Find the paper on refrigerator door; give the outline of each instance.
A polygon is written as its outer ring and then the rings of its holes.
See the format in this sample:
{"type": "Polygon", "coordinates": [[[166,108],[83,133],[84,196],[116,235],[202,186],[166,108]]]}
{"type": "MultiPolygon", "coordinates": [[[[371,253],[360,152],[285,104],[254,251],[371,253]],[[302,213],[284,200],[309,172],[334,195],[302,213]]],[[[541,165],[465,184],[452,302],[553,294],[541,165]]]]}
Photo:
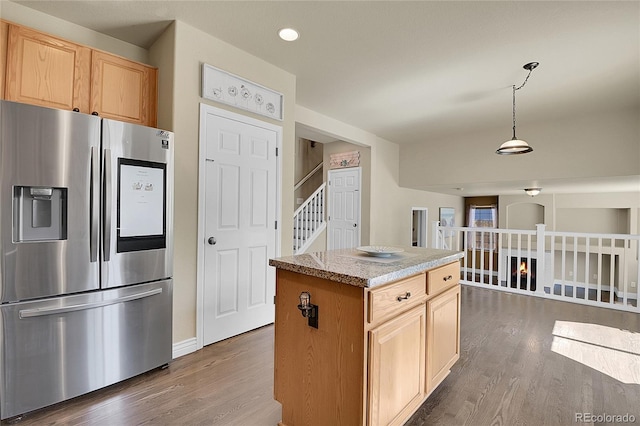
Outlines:
{"type": "Polygon", "coordinates": [[[164,231],[164,170],[159,168],[146,167],[121,164],[120,173],[120,204],[119,219],[120,237],[134,237],[139,236],[162,235],[164,231]]]}

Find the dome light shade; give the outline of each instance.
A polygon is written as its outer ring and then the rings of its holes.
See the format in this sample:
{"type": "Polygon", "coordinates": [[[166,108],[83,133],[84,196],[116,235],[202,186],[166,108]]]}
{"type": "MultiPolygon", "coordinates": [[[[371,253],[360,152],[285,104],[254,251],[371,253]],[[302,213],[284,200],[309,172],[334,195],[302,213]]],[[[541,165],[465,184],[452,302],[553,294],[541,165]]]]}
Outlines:
{"type": "Polygon", "coordinates": [[[525,188],[524,190],[526,194],[532,197],[536,196],[537,195],[541,192],[541,188],[525,188]]]}
{"type": "Polygon", "coordinates": [[[505,142],[496,150],[496,154],[505,155],[523,154],[525,153],[532,152],[533,148],[525,141],[517,139],[512,139],[505,142]]]}

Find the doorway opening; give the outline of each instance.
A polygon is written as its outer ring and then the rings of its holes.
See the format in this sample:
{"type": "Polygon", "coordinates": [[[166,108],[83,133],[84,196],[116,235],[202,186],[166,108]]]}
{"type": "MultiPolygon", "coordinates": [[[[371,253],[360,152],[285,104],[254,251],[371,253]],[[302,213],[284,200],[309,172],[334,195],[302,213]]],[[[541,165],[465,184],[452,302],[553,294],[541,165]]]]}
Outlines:
{"type": "Polygon", "coordinates": [[[427,227],[428,209],[421,207],[412,207],[411,226],[412,231],[411,234],[411,245],[415,247],[427,247],[427,227]]]}

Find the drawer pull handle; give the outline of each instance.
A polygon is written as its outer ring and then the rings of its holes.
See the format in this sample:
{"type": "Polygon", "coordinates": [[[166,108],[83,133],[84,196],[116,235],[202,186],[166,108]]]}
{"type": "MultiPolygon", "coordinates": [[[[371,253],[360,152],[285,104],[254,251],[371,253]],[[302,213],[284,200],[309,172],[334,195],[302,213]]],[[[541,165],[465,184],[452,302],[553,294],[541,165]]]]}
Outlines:
{"type": "Polygon", "coordinates": [[[411,293],[409,292],[405,292],[407,293],[403,296],[398,296],[397,299],[398,302],[409,299],[411,297],[411,293]]]}
{"type": "Polygon", "coordinates": [[[448,281],[453,279],[453,276],[451,275],[448,276],[443,278],[444,281],[448,281]]]}

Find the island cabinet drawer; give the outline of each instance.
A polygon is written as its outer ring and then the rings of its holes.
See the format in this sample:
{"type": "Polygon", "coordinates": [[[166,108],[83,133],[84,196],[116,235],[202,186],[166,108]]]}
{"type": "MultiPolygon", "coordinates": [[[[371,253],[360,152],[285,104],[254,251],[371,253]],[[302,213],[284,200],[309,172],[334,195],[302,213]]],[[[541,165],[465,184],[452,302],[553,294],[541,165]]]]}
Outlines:
{"type": "Polygon", "coordinates": [[[425,274],[423,273],[371,290],[368,294],[368,323],[376,323],[388,319],[412,307],[424,302],[425,291],[426,289],[425,274]]]}
{"type": "Polygon", "coordinates": [[[438,268],[427,271],[427,296],[433,296],[459,283],[460,273],[460,266],[459,262],[454,262],[438,268]]]}

